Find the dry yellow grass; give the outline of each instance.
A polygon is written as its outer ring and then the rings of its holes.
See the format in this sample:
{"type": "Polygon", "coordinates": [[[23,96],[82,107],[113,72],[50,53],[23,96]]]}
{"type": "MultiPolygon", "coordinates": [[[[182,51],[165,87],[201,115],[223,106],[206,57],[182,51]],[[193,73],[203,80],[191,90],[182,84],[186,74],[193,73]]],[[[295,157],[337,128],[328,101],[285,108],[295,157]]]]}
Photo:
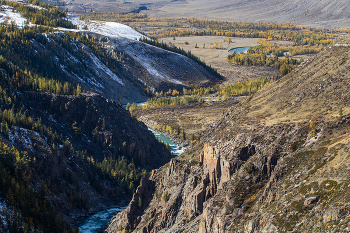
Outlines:
{"type": "Polygon", "coordinates": [[[169,107],[156,108],[145,110],[140,111],[136,114],[139,116],[143,116],[156,122],[164,125],[168,125],[174,128],[181,126],[180,127],[185,130],[186,134],[197,134],[201,132],[207,128],[211,124],[221,119],[223,112],[227,112],[230,107],[235,104],[245,99],[247,97],[238,97],[225,101],[218,102],[200,103],[194,103],[186,105],[168,106],[169,107]]]}
{"type": "Polygon", "coordinates": [[[226,61],[230,49],[240,47],[252,47],[258,45],[257,38],[231,38],[232,42],[233,43],[223,42],[228,38],[223,36],[192,36],[188,37],[177,37],[173,41],[173,37],[163,38],[159,40],[176,46],[185,50],[189,50],[207,64],[217,69],[220,74],[226,78],[226,81],[221,85],[230,85],[242,81],[262,77],[273,77],[278,75],[281,73],[274,68],[259,66],[248,66],[234,65],[226,61]],[[214,49],[217,40],[217,46],[221,46],[226,49],[214,49]],[[184,43],[188,41],[188,45],[184,43]],[[204,44],[206,48],[203,48],[204,44]],[[209,45],[212,48],[208,48],[209,45]],[[197,48],[195,48],[197,44],[197,48]]]}
{"type": "Polygon", "coordinates": [[[280,80],[268,86],[257,92],[248,104],[249,110],[248,116],[252,118],[267,115],[264,122],[268,125],[279,123],[288,120],[295,122],[299,122],[307,120],[313,117],[322,117],[327,120],[333,120],[339,116],[339,109],[343,108],[343,115],[350,113],[349,102],[350,104],[349,89],[350,80],[348,67],[350,66],[349,55],[349,48],[340,46],[325,50],[288,75],[284,77],[280,80]]]}

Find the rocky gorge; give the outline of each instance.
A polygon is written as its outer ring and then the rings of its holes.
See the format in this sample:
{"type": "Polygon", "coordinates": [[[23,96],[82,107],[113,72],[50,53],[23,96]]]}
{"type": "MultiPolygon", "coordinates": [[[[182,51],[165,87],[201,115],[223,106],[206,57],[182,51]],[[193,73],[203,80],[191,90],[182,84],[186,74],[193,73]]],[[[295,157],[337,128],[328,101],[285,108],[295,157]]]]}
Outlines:
{"type": "Polygon", "coordinates": [[[350,197],[349,188],[349,137],[347,132],[350,128],[348,107],[349,99],[343,90],[348,87],[349,47],[339,46],[328,49],[302,65],[295,71],[258,92],[243,102],[231,107],[221,120],[211,125],[202,135],[202,142],[162,167],[153,171],[151,176],[143,179],[128,207],[112,219],[107,232],[281,232],[346,232],[350,223],[348,202],[350,197]],[[326,85],[321,84],[326,80],[333,80],[326,85]],[[140,198],[143,205],[138,205],[140,198]]]}

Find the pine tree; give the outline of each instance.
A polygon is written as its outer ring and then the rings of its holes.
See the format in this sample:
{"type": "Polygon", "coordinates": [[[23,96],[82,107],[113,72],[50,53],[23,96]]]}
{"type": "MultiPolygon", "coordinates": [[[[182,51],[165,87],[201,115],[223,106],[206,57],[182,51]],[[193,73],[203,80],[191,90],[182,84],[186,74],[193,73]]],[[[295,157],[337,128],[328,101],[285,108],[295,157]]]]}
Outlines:
{"type": "Polygon", "coordinates": [[[106,125],[105,118],[103,118],[102,125],[102,130],[105,130],[106,129],[106,125]]]}
{"type": "Polygon", "coordinates": [[[184,130],[182,132],[182,139],[185,140],[186,140],[186,134],[184,130]]]}
{"type": "Polygon", "coordinates": [[[138,207],[142,208],[142,200],[140,196],[138,199],[138,207]]]}
{"type": "Polygon", "coordinates": [[[76,93],[78,96],[81,92],[81,87],[78,83],[76,93]]]}
{"type": "Polygon", "coordinates": [[[340,108],[338,114],[339,112],[339,120],[342,120],[343,115],[343,111],[342,107],[340,108]]]}

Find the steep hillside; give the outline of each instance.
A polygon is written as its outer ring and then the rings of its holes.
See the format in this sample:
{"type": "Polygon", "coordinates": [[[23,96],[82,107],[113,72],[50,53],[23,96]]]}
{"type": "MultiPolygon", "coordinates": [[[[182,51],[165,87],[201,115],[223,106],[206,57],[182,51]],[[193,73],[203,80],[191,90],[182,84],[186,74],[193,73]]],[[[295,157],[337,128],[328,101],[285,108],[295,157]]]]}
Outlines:
{"type": "Polygon", "coordinates": [[[115,57],[109,56],[103,49],[99,48],[98,43],[91,37],[89,39],[84,35],[54,31],[48,28],[37,27],[20,29],[2,25],[0,31],[1,43],[0,52],[4,58],[10,61],[22,69],[41,76],[54,79],[63,82],[78,83],[84,88],[95,92],[101,94],[107,98],[123,103],[145,101],[147,97],[141,84],[135,82],[131,79],[124,76],[122,72],[123,63],[118,61],[115,57]]]}
{"type": "MultiPolygon", "coordinates": [[[[93,36],[99,40],[99,45],[103,48],[110,54],[123,62],[123,66],[120,68],[122,73],[136,81],[141,83],[148,87],[153,91],[167,90],[170,88],[175,88],[182,89],[182,87],[189,87],[214,84],[222,81],[224,77],[210,73],[202,66],[191,59],[182,55],[159,48],[139,41],[144,36],[131,28],[125,25],[113,22],[84,21],[73,18],[70,20],[81,29],[86,28],[89,32],[93,32],[93,36]]],[[[86,33],[86,31],[81,31],[81,33],[86,33]]]]}
{"type": "Polygon", "coordinates": [[[145,13],[151,18],[169,18],[192,17],[205,19],[222,20],[260,22],[265,21],[283,23],[291,23],[299,25],[310,25],[318,27],[348,27],[349,19],[348,11],[349,7],[347,0],[340,0],[336,1],[326,0],[319,1],[315,0],[307,1],[298,0],[294,1],[282,0],[283,1],[273,0],[252,0],[248,1],[240,0],[222,0],[216,1],[202,0],[182,1],[166,0],[162,1],[152,0],[147,1],[142,0],[138,0],[127,2],[122,1],[110,2],[105,2],[90,0],[76,0],[67,5],[60,8],[81,14],[92,11],[97,12],[111,12],[115,13],[132,12],[138,12],[145,13]]]}
{"type": "Polygon", "coordinates": [[[130,73],[133,77],[137,77],[139,81],[145,84],[153,90],[158,92],[176,88],[181,91],[183,87],[189,88],[190,87],[206,86],[221,82],[224,77],[218,77],[212,74],[194,61],[182,55],[164,50],[160,48],[137,41],[122,39],[112,39],[112,48],[108,47],[108,44],[103,44],[110,50],[123,48],[122,51],[129,59],[126,63],[126,72],[130,73]]]}
{"type": "Polygon", "coordinates": [[[35,119],[41,119],[41,123],[48,127],[64,138],[69,138],[75,149],[81,151],[86,150],[98,161],[102,161],[104,158],[113,157],[117,158],[123,156],[130,162],[133,161],[137,167],[145,168],[149,170],[157,168],[164,164],[170,160],[170,154],[163,144],[159,144],[154,135],[150,132],[144,124],[140,123],[118,104],[93,93],[81,94],[77,96],[66,96],[46,94],[40,94],[30,92],[21,94],[17,98],[22,102],[24,111],[35,119]]]}
{"type": "Polygon", "coordinates": [[[295,71],[259,91],[245,101],[235,106],[219,121],[211,125],[202,135],[203,142],[160,169],[153,172],[151,177],[143,179],[127,209],[118,214],[111,222],[107,232],[121,232],[125,230],[140,232],[342,232],[348,231],[350,211],[348,204],[350,195],[348,188],[349,184],[349,113],[348,105],[349,59],[350,48],[346,45],[329,48],[302,65],[295,71]],[[142,206],[136,204],[141,198],[142,206]]]}
{"type": "Polygon", "coordinates": [[[98,93],[109,99],[125,104],[129,102],[143,102],[147,100],[149,91],[168,91],[169,88],[182,90],[183,87],[189,87],[219,83],[223,78],[219,75],[214,75],[191,59],[138,41],[143,36],[128,26],[112,22],[84,22],[74,18],[69,21],[58,18],[59,14],[46,16],[46,11],[55,12],[54,10],[28,4],[23,5],[16,2],[2,2],[12,6],[2,5],[3,10],[1,21],[5,23],[0,30],[1,46],[0,52],[4,58],[10,61],[24,70],[57,80],[79,84],[84,88],[98,93]],[[38,27],[42,24],[53,27],[55,21],[67,24],[67,28],[59,28],[60,32],[48,27],[38,27]],[[24,16],[29,16],[29,24],[24,16]],[[6,26],[6,22],[15,24],[6,26]],[[73,29],[76,25],[81,29],[73,29]],[[89,31],[83,29],[87,26],[89,31]],[[45,19],[41,21],[36,18],[45,19]],[[50,20],[51,16],[55,20],[50,20]]]}
{"type": "Polygon", "coordinates": [[[179,88],[200,83],[199,79],[204,74],[204,83],[209,82],[212,77],[205,69],[189,59],[125,37],[137,33],[125,25],[118,26],[124,33],[108,37],[92,32],[76,30],[74,25],[65,18],[65,13],[40,2],[27,0],[41,6],[2,1],[2,15],[4,24],[0,24],[0,197],[0,232],[77,232],[75,227],[80,219],[99,210],[109,208],[129,200],[141,178],[147,176],[148,172],[169,162],[172,156],[166,146],[158,141],[143,123],[139,122],[123,109],[120,103],[144,101],[147,97],[144,88],[166,90],[173,85],[179,88]],[[160,62],[168,56],[177,61],[161,65],[154,69],[146,67],[141,68],[142,60],[136,60],[135,51],[148,53],[149,62],[155,61],[160,62]],[[183,66],[181,71],[192,72],[184,75],[187,83],[177,83],[180,75],[160,74],[156,72],[176,72],[177,67],[170,70],[169,66],[183,66]],[[64,32],[51,27],[65,26],[64,32]],[[110,40],[114,41],[113,48],[108,48],[110,40]],[[31,23],[26,22],[25,15],[31,23]]]}
{"type": "Polygon", "coordinates": [[[82,217],[99,210],[113,206],[129,199],[135,187],[147,172],[164,164],[170,160],[171,155],[166,146],[158,141],[145,125],[141,124],[117,103],[94,93],[81,93],[80,86],[74,86],[68,83],[61,83],[20,69],[2,57],[0,61],[0,155],[0,232],[15,232],[19,229],[29,232],[77,232],[72,227],[82,217]]]}
{"type": "Polygon", "coordinates": [[[285,121],[298,122],[302,122],[313,117],[323,117],[327,120],[334,120],[338,117],[339,109],[343,108],[343,115],[350,113],[349,102],[350,100],[347,92],[349,84],[349,69],[350,65],[349,56],[350,55],[348,45],[344,46],[338,44],[334,47],[328,48],[302,64],[287,78],[279,80],[273,85],[268,86],[258,93],[260,94],[253,97],[249,104],[249,110],[248,117],[257,118],[255,117],[266,115],[265,121],[267,125],[278,123],[285,121]]]}
{"type": "MultiPolygon", "coordinates": [[[[195,62],[186,57],[173,53],[136,41],[125,38],[111,38],[92,33],[75,33],[52,32],[42,29],[37,32],[22,30],[16,30],[17,36],[11,40],[2,42],[2,53],[5,58],[22,68],[38,74],[58,80],[79,83],[83,88],[99,93],[105,97],[122,103],[147,101],[147,97],[144,89],[147,87],[153,91],[167,91],[171,88],[178,88],[202,85],[213,83],[220,81],[195,62]],[[21,41],[22,36],[26,38],[25,42],[21,41]],[[16,45],[12,51],[8,49],[16,45]]],[[[10,38],[9,34],[4,32],[1,38],[10,38]]]]}
{"type": "Polygon", "coordinates": [[[151,17],[162,18],[187,17],[191,17],[221,20],[260,22],[262,21],[284,23],[291,23],[299,25],[305,25],[317,27],[347,27],[350,20],[348,13],[349,9],[349,3],[345,0],[333,1],[329,0],[317,1],[304,1],[300,0],[294,1],[282,0],[284,1],[272,0],[253,0],[249,1],[237,0],[230,1],[226,0],[218,1],[170,1],[162,2],[160,7],[158,1],[153,1],[153,7],[150,1],[148,7],[149,11],[141,11],[146,13],[151,17]]]}

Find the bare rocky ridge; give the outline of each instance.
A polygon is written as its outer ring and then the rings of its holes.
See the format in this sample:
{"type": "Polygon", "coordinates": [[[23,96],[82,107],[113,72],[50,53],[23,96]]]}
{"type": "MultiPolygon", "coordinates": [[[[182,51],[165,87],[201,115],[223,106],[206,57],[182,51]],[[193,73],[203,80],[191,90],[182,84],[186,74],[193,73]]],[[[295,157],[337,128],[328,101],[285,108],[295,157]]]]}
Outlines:
{"type": "Polygon", "coordinates": [[[234,106],[221,120],[213,124],[202,134],[203,142],[154,172],[151,177],[140,186],[128,208],[113,219],[109,225],[108,232],[122,232],[128,230],[139,232],[306,232],[344,232],[348,230],[350,210],[348,203],[350,199],[349,185],[350,163],[348,159],[350,144],[350,121],[348,105],[349,57],[349,48],[345,46],[337,46],[326,50],[303,64],[295,71],[276,82],[264,88],[242,103],[234,106]],[[137,208],[136,194],[144,200],[142,207],[137,208]],[[147,188],[146,182],[152,184],[151,188],[147,188]],[[304,90],[301,96],[299,90],[304,90]],[[339,108],[343,110],[340,115],[339,108]]]}

